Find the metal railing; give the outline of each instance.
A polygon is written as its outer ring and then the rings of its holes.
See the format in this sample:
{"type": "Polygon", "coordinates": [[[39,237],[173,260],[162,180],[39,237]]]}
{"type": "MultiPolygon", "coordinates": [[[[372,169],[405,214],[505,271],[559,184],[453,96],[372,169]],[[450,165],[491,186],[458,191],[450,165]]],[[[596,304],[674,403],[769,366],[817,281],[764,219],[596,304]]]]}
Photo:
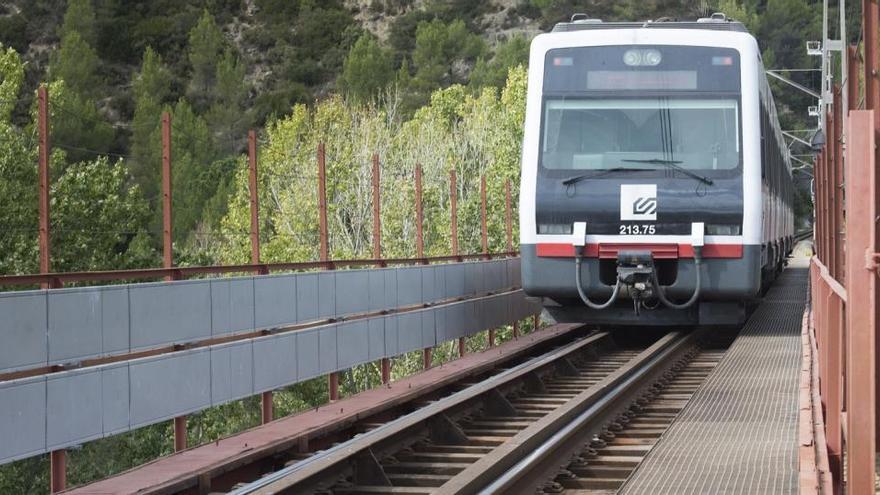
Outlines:
{"type": "Polygon", "coordinates": [[[833,89],[834,102],[825,116],[828,145],[816,158],[814,166],[815,210],[815,253],[810,266],[811,294],[810,318],[807,323],[817,351],[819,395],[824,412],[825,444],[818,447],[827,449],[828,463],[835,494],[845,485],[848,494],[874,493],[877,423],[876,360],[878,295],[876,291],[879,243],[876,216],[878,209],[877,134],[880,129],[880,84],[877,73],[878,12],[876,2],[866,1],[864,5],[864,59],[863,70],[865,110],[842,108],[841,99],[845,90],[850,104],[861,100],[858,48],[853,45],[842,51],[848,58],[848,75],[845,87],[836,84],[833,89]]]}

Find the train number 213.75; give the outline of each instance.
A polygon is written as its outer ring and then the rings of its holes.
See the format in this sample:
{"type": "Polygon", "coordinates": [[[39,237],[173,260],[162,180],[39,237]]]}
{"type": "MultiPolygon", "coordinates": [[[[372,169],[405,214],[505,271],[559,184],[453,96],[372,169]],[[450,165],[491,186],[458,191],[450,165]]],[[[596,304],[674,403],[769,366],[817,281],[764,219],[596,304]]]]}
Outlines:
{"type": "Polygon", "coordinates": [[[655,225],[651,224],[630,224],[626,225],[619,225],[619,235],[651,235],[655,234],[656,230],[655,225]]]}

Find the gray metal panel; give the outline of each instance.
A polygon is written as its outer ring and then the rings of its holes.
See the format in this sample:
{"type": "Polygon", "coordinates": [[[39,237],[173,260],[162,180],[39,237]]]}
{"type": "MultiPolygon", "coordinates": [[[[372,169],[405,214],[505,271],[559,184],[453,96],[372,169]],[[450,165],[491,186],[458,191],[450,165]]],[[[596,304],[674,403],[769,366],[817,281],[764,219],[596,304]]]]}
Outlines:
{"type": "Polygon", "coordinates": [[[370,286],[368,273],[364,270],[343,270],[336,273],[335,312],[336,316],[341,316],[367,312],[370,307],[370,297],[369,292],[370,286]]]}
{"type": "Polygon", "coordinates": [[[328,325],[319,329],[319,365],[321,373],[330,373],[338,370],[337,351],[337,325],[328,325]]]}
{"type": "Polygon", "coordinates": [[[319,330],[307,330],[295,332],[297,339],[296,355],[297,373],[300,381],[315,377],[321,374],[320,362],[319,357],[320,343],[319,330]]]}
{"type": "Polygon", "coordinates": [[[423,348],[422,341],[422,318],[420,312],[414,311],[397,315],[398,333],[398,351],[400,354],[423,348]]]}
{"type": "Polygon", "coordinates": [[[215,405],[254,394],[254,353],[255,341],[248,340],[246,341],[220,345],[211,347],[211,402],[215,405]]]}
{"type": "Polygon", "coordinates": [[[508,278],[509,286],[522,287],[521,270],[520,257],[514,258],[508,258],[507,260],[508,278]]]}
{"type": "Polygon", "coordinates": [[[484,330],[479,319],[478,306],[478,302],[471,301],[467,301],[462,303],[464,307],[465,323],[463,330],[464,335],[468,335],[484,330]]]}
{"type": "Polygon", "coordinates": [[[460,263],[451,263],[442,266],[445,272],[445,285],[447,297],[451,298],[464,296],[466,294],[465,273],[465,266],[460,263]]]}
{"type": "Polygon", "coordinates": [[[102,378],[102,393],[103,429],[104,436],[129,430],[130,421],[129,414],[129,363],[118,363],[100,367],[102,378]]]}
{"type": "Polygon", "coordinates": [[[132,428],[174,417],[210,406],[210,349],[195,349],[130,364],[131,393],[130,410],[132,428]]]}
{"type": "Polygon", "coordinates": [[[29,291],[25,292],[0,294],[0,342],[7,345],[0,345],[0,371],[8,371],[33,366],[45,365],[48,359],[47,340],[47,299],[45,291],[29,291]]]}
{"type": "Polygon", "coordinates": [[[318,274],[318,318],[329,318],[335,316],[336,273],[332,272],[322,272],[318,274]]]}
{"type": "Polygon", "coordinates": [[[100,355],[102,350],[102,298],[101,290],[97,288],[85,288],[54,291],[48,292],[48,327],[49,363],[55,364],[67,361],[75,361],[100,355]]]}
{"type": "Polygon", "coordinates": [[[297,311],[298,322],[307,322],[319,319],[319,286],[318,273],[301,273],[297,275],[296,287],[297,311]]]}
{"type": "Polygon", "coordinates": [[[388,309],[392,309],[397,307],[398,297],[398,292],[397,268],[389,268],[383,270],[385,281],[384,285],[385,289],[385,307],[388,309]]]}
{"type": "Polygon", "coordinates": [[[12,381],[0,384],[0,443],[0,462],[6,462],[27,457],[44,452],[46,444],[46,402],[46,381],[45,376],[12,381]]]}
{"type": "Polygon", "coordinates": [[[253,340],[253,379],[255,392],[261,392],[274,389],[296,381],[297,377],[296,352],[296,333],[290,333],[258,338],[253,340]]]}
{"type": "Polygon", "coordinates": [[[385,289],[386,273],[394,269],[382,269],[367,270],[368,278],[369,311],[374,312],[393,308],[395,304],[389,305],[385,289]]]}
{"type": "Polygon", "coordinates": [[[340,324],[337,328],[337,365],[339,369],[346,369],[356,365],[370,361],[369,350],[369,323],[365,320],[359,320],[340,324]]]}
{"type": "Polygon", "coordinates": [[[436,268],[432,266],[425,266],[421,268],[420,266],[422,275],[422,303],[429,303],[442,298],[442,294],[438,294],[436,291],[436,268]]]}
{"type": "Polygon", "coordinates": [[[464,264],[465,276],[465,294],[470,295],[484,292],[484,270],[485,262],[469,262],[464,264]]]}
{"type": "Polygon", "coordinates": [[[385,351],[386,347],[385,342],[385,318],[371,318],[366,322],[368,323],[369,343],[369,360],[375,360],[386,356],[385,351]]]}
{"type": "Polygon", "coordinates": [[[50,375],[47,380],[47,415],[46,428],[47,450],[53,450],[74,443],[79,443],[98,438],[103,437],[102,410],[102,387],[101,372],[98,368],[68,371],[50,375]]]}
{"type": "Polygon", "coordinates": [[[392,315],[383,318],[384,328],[385,352],[385,357],[392,357],[400,354],[399,336],[398,327],[398,315],[392,315]]]}
{"type": "Polygon", "coordinates": [[[242,277],[229,279],[219,279],[211,281],[212,313],[212,335],[217,336],[239,333],[253,330],[255,326],[255,308],[254,277],[242,277]]]}
{"type": "Polygon", "coordinates": [[[173,343],[185,343],[209,337],[211,333],[210,323],[211,313],[210,281],[200,281],[134,285],[130,286],[131,347],[137,349],[173,343]]]}
{"type": "Polygon", "coordinates": [[[421,338],[422,340],[421,345],[423,348],[436,346],[435,314],[436,310],[433,308],[424,310],[418,312],[421,314],[421,338]]]}
{"type": "Polygon", "coordinates": [[[103,355],[124,352],[128,350],[130,345],[129,310],[129,286],[108,286],[102,288],[102,347],[103,355]]]}
{"type": "Polygon", "coordinates": [[[397,286],[398,296],[397,303],[398,307],[410,306],[422,303],[422,271],[423,267],[405,267],[397,269],[397,286]]]}
{"type": "Polygon", "coordinates": [[[254,279],[255,327],[261,329],[295,324],[297,322],[296,281],[296,275],[259,276],[254,279]]]}
{"type": "Polygon", "coordinates": [[[438,345],[448,339],[446,338],[447,330],[447,323],[446,323],[448,311],[446,306],[434,308],[434,310],[430,312],[433,314],[434,322],[434,330],[435,344],[438,345]]]}
{"type": "Polygon", "coordinates": [[[505,287],[504,278],[504,260],[494,260],[484,264],[484,284],[485,291],[497,291],[505,287]]]}

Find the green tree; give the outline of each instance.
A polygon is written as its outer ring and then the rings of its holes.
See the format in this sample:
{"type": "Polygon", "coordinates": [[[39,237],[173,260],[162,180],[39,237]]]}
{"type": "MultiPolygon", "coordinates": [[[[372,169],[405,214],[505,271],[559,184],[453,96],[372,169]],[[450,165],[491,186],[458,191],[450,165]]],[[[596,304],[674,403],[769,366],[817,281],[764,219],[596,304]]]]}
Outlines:
{"type": "Polygon", "coordinates": [[[53,55],[49,71],[51,80],[63,80],[69,89],[86,98],[97,96],[101,81],[97,73],[99,60],[94,50],[77,31],[70,31],[64,35],[61,41],[60,50],[53,55]]]}
{"type": "Polygon", "coordinates": [[[62,38],[71,33],[75,32],[79,34],[84,42],[93,47],[97,46],[96,23],[96,18],[94,10],[90,0],[69,0],[67,9],[65,13],[60,32],[62,38]]]}
{"type": "Polygon", "coordinates": [[[54,184],[52,189],[53,239],[53,269],[59,271],[109,270],[143,265],[150,260],[142,259],[143,252],[132,258],[128,250],[129,245],[136,236],[144,233],[150,214],[146,203],[136,185],[128,184],[126,169],[122,161],[110,162],[105,156],[88,162],[80,162],[70,165],[54,184]]]}
{"type": "Polygon", "coordinates": [[[215,84],[217,72],[217,65],[226,43],[223,33],[217,25],[213,16],[206,8],[195,27],[189,32],[189,39],[188,58],[192,68],[192,72],[189,91],[190,98],[198,108],[207,108],[210,104],[211,93],[215,84]]]}
{"type": "Polygon", "coordinates": [[[489,61],[482,57],[478,60],[470,76],[469,86],[478,90],[489,85],[500,89],[506,83],[510,69],[515,67],[528,65],[529,41],[523,36],[515,36],[498,45],[493,58],[489,61]]]}
{"type": "Polygon", "coordinates": [[[160,55],[148,46],[144,53],[141,69],[133,81],[133,90],[135,97],[135,107],[132,125],[131,154],[134,162],[130,164],[133,177],[148,198],[157,197],[159,186],[161,150],[161,114],[163,106],[170,94],[171,86],[171,76],[160,55]]]}
{"type": "Polygon", "coordinates": [[[249,114],[243,109],[247,97],[248,89],[245,79],[245,68],[240,62],[232,48],[227,48],[216,67],[216,83],[213,93],[214,102],[207,115],[207,119],[221,148],[230,153],[238,152],[245,140],[244,134],[249,124],[249,114]]]}
{"type": "Polygon", "coordinates": [[[174,190],[173,201],[173,232],[175,242],[181,245],[190,237],[202,218],[202,210],[206,201],[210,198],[216,185],[214,145],[208,125],[204,118],[200,117],[185,99],[180,99],[172,110],[172,151],[173,155],[172,176],[174,190]]]}
{"type": "Polygon", "coordinates": [[[348,97],[356,101],[363,102],[368,101],[388,86],[394,75],[390,53],[381,47],[375,37],[369,33],[365,33],[358,40],[351,49],[343,65],[343,70],[339,80],[339,86],[348,97]]]}
{"type": "Polygon", "coordinates": [[[433,90],[453,83],[465,81],[465,73],[456,69],[461,62],[470,63],[477,59],[485,50],[485,44],[480,37],[468,31],[463,21],[457,20],[447,24],[438,19],[432,21],[420,23],[416,32],[416,44],[412,57],[416,71],[413,81],[415,87],[425,98],[433,90]]]}

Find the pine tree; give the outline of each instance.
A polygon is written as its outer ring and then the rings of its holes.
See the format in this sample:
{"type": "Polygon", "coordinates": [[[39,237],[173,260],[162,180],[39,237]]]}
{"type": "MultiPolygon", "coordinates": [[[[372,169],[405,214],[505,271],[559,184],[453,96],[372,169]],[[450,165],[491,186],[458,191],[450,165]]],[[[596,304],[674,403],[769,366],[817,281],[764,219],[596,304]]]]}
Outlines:
{"type": "Polygon", "coordinates": [[[61,37],[63,38],[70,33],[75,32],[79,34],[83,41],[93,47],[97,47],[96,22],[95,12],[90,0],[69,0],[67,9],[65,13],[60,33],[61,37]]]}
{"type": "Polygon", "coordinates": [[[163,105],[170,94],[171,76],[160,55],[148,47],[144,53],[141,69],[133,81],[133,89],[135,96],[135,107],[132,128],[131,152],[132,156],[131,173],[148,198],[156,197],[159,187],[161,147],[160,122],[163,105]]]}
{"type": "Polygon", "coordinates": [[[238,151],[240,144],[244,142],[244,133],[250,122],[244,108],[248,90],[245,80],[245,68],[240,62],[232,48],[227,48],[217,65],[215,78],[216,82],[213,94],[214,103],[207,115],[207,119],[221,147],[232,154],[238,151]]]}
{"type": "Polygon", "coordinates": [[[364,102],[374,97],[390,83],[393,77],[392,59],[390,53],[382,48],[374,36],[367,32],[360,37],[351,49],[343,64],[343,71],[339,79],[340,88],[351,99],[358,102],[364,102]]]}
{"type": "Polygon", "coordinates": [[[85,40],[78,31],[69,31],[62,37],[60,50],[52,58],[49,71],[51,80],[63,80],[68,89],[85,98],[91,98],[98,95],[101,80],[97,73],[99,62],[96,52],[85,40]]]}
{"type": "Polygon", "coordinates": [[[222,32],[216,24],[214,17],[205,9],[197,24],[189,33],[189,49],[188,56],[192,69],[192,77],[190,83],[190,99],[195,103],[197,108],[207,108],[210,104],[211,91],[215,86],[218,61],[226,43],[222,32]]]}

